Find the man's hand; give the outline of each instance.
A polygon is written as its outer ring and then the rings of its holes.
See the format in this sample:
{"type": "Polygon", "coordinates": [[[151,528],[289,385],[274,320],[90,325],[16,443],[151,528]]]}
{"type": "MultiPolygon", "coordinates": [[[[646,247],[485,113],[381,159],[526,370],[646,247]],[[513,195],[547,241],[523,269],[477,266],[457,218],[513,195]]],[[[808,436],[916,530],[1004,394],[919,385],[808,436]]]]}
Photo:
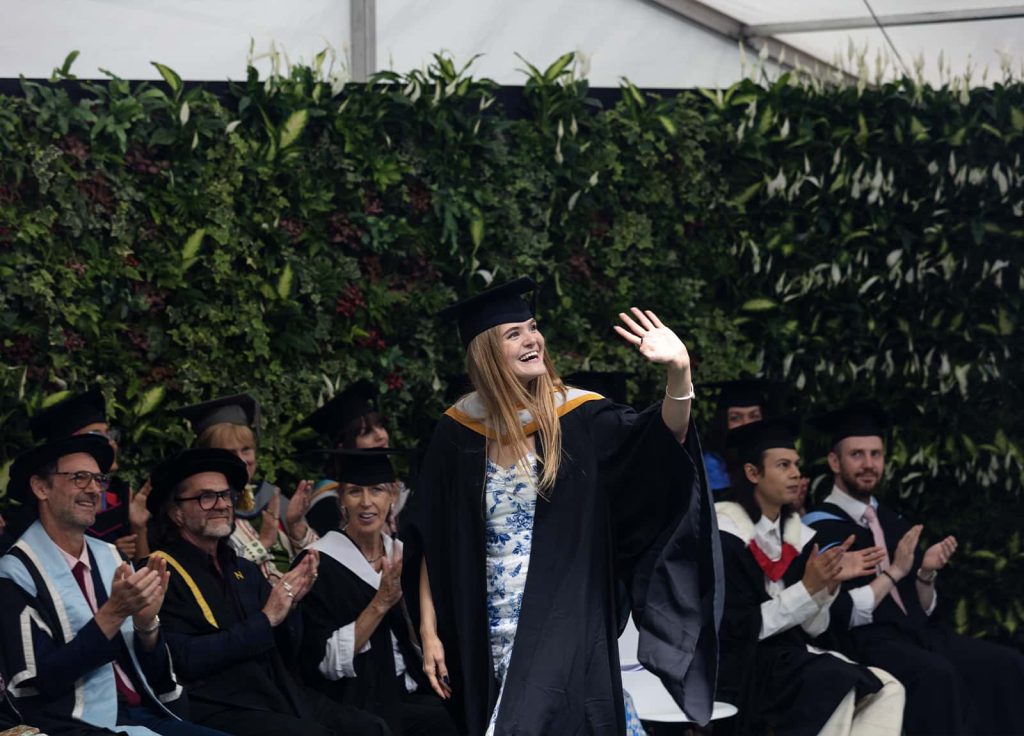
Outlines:
{"type": "Polygon", "coordinates": [[[310,550],[299,564],[283,576],[274,586],[262,610],[274,628],[285,620],[291,610],[292,606],[296,604],[308,593],[316,579],[319,556],[317,551],[310,550]]]}
{"type": "Polygon", "coordinates": [[[895,551],[894,558],[888,570],[891,575],[898,581],[907,575],[913,567],[915,552],[924,526],[919,524],[912,527],[900,540],[895,551]]]}
{"type": "Polygon", "coordinates": [[[887,551],[879,546],[874,546],[852,552],[847,552],[843,555],[838,580],[845,581],[875,574],[877,568],[887,557],[887,551]]]}
{"type": "Polygon", "coordinates": [[[136,614],[150,606],[156,597],[163,598],[162,579],[158,572],[148,566],[135,572],[126,562],[115,571],[109,598],[97,612],[95,617],[98,624],[108,639],[113,639],[126,617],[136,614]]]}
{"type": "Polygon", "coordinates": [[[153,556],[149,558],[147,565],[143,570],[149,570],[155,573],[159,584],[151,593],[146,604],[134,614],[133,622],[136,629],[148,629],[152,628],[154,621],[162,606],[169,583],[170,574],[167,568],[167,563],[165,559],[153,556]]]}
{"type": "Polygon", "coordinates": [[[819,548],[816,543],[812,549],[810,556],[806,565],[802,581],[806,589],[812,596],[826,587],[833,587],[841,568],[841,560],[845,549],[845,545],[838,545],[829,549],[823,553],[819,553],[819,548]]]}
{"type": "Polygon", "coordinates": [[[927,573],[936,572],[944,567],[948,563],[958,546],[955,536],[949,536],[928,548],[924,555],[920,569],[927,573]]]}

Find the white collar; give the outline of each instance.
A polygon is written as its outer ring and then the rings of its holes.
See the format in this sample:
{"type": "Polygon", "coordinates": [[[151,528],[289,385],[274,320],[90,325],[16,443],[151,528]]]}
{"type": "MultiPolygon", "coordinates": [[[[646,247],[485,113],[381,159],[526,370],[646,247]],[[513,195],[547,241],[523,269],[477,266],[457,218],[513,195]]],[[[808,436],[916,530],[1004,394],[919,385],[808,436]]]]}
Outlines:
{"type": "MultiPolygon", "coordinates": [[[[378,590],[381,574],[372,567],[356,544],[346,535],[338,531],[332,531],[308,547],[329,556],[344,566],[373,588],[378,590]]],[[[386,555],[391,555],[393,547],[397,544],[397,553],[402,554],[402,542],[384,534],[382,536],[386,555]]]]}
{"type": "MultiPolygon", "coordinates": [[[[840,508],[854,521],[863,526],[867,525],[862,523],[868,505],[854,498],[834,484],[831,494],[825,500],[826,503],[832,503],[840,508]]],[[[877,499],[873,495],[870,499],[870,503],[873,508],[877,509],[878,505],[877,499]]]]}
{"type": "MultiPolygon", "coordinates": [[[[717,502],[715,506],[719,530],[737,537],[746,545],[754,538],[756,531],[764,521],[770,527],[780,525],[781,516],[774,522],[769,521],[762,515],[756,527],[743,507],[734,502],[717,502]]],[[[783,541],[801,551],[811,540],[815,536],[816,532],[802,523],[798,514],[794,512],[787,519],[783,541]]]]}

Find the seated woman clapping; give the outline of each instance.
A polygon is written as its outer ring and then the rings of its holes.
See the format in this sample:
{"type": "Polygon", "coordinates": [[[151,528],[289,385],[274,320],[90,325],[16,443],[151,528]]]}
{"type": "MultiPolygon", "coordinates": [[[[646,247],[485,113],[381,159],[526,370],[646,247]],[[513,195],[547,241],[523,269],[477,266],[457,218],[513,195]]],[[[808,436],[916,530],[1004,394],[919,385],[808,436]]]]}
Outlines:
{"type": "Polygon", "coordinates": [[[395,451],[379,450],[339,450],[339,503],[343,525],[341,531],[331,531],[309,548],[320,551],[319,576],[303,604],[304,630],[301,659],[306,681],[334,700],[368,710],[387,721],[393,734],[456,734],[441,700],[433,694],[422,672],[422,656],[401,594],[402,544],[387,533],[386,521],[396,500],[395,475],[388,456],[395,451]]]}

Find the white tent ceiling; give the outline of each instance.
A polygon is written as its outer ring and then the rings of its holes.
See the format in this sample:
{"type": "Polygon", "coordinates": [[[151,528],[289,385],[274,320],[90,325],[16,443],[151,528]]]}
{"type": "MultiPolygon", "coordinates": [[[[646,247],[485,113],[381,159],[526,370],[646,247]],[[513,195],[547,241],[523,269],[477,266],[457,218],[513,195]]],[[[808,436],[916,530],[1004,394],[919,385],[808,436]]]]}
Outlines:
{"type": "MultiPolygon", "coordinates": [[[[738,38],[754,34],[747,42],[756,50],[765,42],[757,27],[764,24],[871,19],[865,0],[520,0],[289,0],[6,0],[0,0],[0,77],[46,77],[73,48],[82,52],[72,71],[83,77],[99,77],[101,67],[128,79],[157,78],[151,59],[167,64],[187,79],[208,80],[241,79],[251,42],[259,53],[276,44],[293,61],[309,61],[321,49],[332,46],[351,69],[351,50],[364,51],[370,67],[403,71],[424,65],[436,51],[449,51],[459,62],[481,53],[473,71],[507,85],[524,82],[517,53],[543,67],[569,49],[582,52],[594,86],[615,86],[623,76],[644,87],[726,86],[748,73],[757,51],[747,51],[748,67],[742,66],[738,38]],[[374,22],[363,24],[352,8],[370,9],[374,22]]],[[[955,74],[974,67],[973,83],[982,83],[981,69],[988,68],[990,81],[1001,76],[1001,60],[1007,59],[1019,78],[1024,60],[1024,17],[1005,17],[993,20],[888,27],[888,34],[900,57],[910,67],[921,58],[926,79],[940,84],[939,53],[955,74]]],[[[850,45],[865,50],[872,67],[878,51],[892,55],[887,40],[877,27],[847,27],[840,30],[773,30],[768,46],[776,56],[779,42],[788,45],[787,62],[799,51],[824,63],[840,62],[855,70],[845,53],[850,45]]],[[[883,24],[911,13],[976,11],[1000,0],[870,0],[883,24]]],[[[1024,3],[1001,0],[1009,9],[1024,12],[1024,3]]]]}

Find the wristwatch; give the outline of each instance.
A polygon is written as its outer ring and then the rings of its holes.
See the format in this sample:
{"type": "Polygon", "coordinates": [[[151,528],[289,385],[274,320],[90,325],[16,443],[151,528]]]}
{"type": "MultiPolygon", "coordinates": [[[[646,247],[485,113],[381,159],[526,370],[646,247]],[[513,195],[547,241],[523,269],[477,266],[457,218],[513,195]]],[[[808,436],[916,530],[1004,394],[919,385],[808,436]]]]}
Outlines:
{"type": "Polygon", "coordinates": [[[142,634],[147,635],[155,633],[159,629],[161,625],[160,619],[158,615],[155,615],[151,627],[145,629],[136,627],[135,631],[142,634]]]}
{"type": "Polygon", "coordinates": [[[917,580],[924,584],[929,585],[933,584],[937,576],[938,572],[937,570],[933,570],[930,575],[924,574],[920,568],[917,573],[917,580]]]}

